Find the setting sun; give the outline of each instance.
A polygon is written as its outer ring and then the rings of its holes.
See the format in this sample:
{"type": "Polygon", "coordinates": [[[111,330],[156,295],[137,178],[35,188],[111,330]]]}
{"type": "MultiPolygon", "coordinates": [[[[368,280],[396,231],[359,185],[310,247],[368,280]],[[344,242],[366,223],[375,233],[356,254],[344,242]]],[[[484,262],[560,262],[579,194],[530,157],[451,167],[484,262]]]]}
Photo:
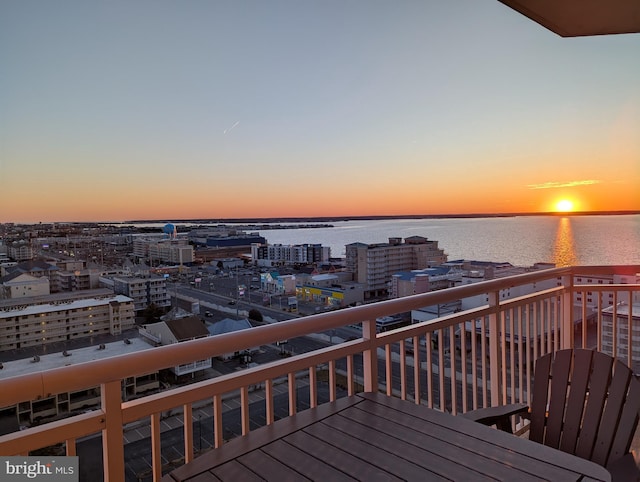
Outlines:
{"type": "Polygon", "coordinates": [[[563,199],[561,200],[560,200],[556,203],[555,208],[557,212],[569,212],[573,211],[573,202],[567,199],[563,199]]]}

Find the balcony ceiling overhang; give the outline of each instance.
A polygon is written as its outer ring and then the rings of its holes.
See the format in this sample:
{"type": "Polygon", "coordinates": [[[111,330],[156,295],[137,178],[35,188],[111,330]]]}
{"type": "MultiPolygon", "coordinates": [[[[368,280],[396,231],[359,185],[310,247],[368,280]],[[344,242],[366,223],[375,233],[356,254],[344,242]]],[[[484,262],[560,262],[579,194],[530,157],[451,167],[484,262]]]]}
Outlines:
{"type": "Polygon", "coordinates": [[[568,37],[631,33],[640,33],[640,0],[499,0],[499,1],[561,36],[568,37]]]}

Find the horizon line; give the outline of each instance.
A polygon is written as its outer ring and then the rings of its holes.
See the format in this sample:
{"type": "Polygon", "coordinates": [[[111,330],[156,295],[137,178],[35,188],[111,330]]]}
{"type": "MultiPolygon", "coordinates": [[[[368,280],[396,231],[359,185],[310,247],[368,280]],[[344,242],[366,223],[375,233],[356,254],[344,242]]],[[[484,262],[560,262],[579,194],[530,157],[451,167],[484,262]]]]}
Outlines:
{"type": "Polygon", "coordinates": [[[130,224],[170,222],[175,223],[222,223],[226,222],[245,223],[304,222],[320,222],[362,220],[399,219],[440,219],[453,218],[451,219],[530,216],[559,216],[563,217],[574,216],[605,215],[635,215],[640,214],[640,210],[608,210],[604,211],[591,211],[559,212],[555,211],[541,212],[474,213],[426,214],[370,215],[322,216],[296,216],[274,217],[216,218],[185,218],[181,219],[169,218],[144,219],[117,221],[72,221],[2,222],[1,224],[35,225],[40,224],[80,224],[84,223],[95,224],[130,224]]]}

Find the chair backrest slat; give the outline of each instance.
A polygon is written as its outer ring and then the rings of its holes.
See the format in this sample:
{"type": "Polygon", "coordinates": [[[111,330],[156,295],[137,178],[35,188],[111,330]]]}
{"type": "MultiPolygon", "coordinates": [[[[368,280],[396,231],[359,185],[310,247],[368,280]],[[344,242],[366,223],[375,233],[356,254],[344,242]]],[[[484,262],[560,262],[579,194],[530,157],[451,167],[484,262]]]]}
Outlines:
{"type": "Polygon", "coordinates": [[[543,443],[546,420],[546,402],[548,398],[550,375],[551,377],[551,363],[553,359],[551,352],[537,359],[535,366],[535,374],[534,378],[530,419],[530,427],[529,438],[539,443],[543,443]]]}
{"type": "Polygon", "coordinates": [[[571,373],[573,353],[570,351],[563,350],[557,352],[551,368],[551,389],[548,406],[548,413],[544,440],[544,444],[555,448],[559,447],[565,415],[565,409],[567,405],[567,394],[571,379],[571,373]]]}
{"type": "Polygon", "coordinates": [[[617,361],[614,366],[614,372],[609,389],[609,392],[603,414],[602,420],[591,460],[601,465],[606,465],[614,438],[618,429],[620,417],[627,398],[627,392],[632,374],[629,368],[617,361]]]}
{"type": "Polygon", "coordinates": [[[580,457],[591,460],[592,455],[598,432],[605,402],[611,377],[611,371],[613,359],[602,353],[597,352],[593,354],[592,369],[589,387],[589,395],[586,404],[584,415],[583,423],[575,453],[580,457]]]}
{"type": "Polygon", "coordinates": [[[629,390],[627,395],[627,399],[622,410],[614,439],[609,456],[609,461],[614,461],[629,453],[630,447],[632,441],[638,425],[640,414],[640,383],[636,380],[631,380],[629,390]]]}
{"type": "Polygon", "coordinates": [[[567,406],[571,408],[566,410],[564,423],[562,431],[562,438],[559,446],[560,450],[570,453],[575,453],[577,443],[580,432],[589,385],[589,381],[592,368],[592,356],[594,352],[591,350],[575,350],[573,360],[573,368],[567,406]]]}

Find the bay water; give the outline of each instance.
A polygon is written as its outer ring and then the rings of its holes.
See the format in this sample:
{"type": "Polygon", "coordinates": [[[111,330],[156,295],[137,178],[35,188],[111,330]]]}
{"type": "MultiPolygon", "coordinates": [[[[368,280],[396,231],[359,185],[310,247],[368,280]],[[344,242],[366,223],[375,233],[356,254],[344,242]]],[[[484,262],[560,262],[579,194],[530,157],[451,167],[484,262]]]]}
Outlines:
{"type": "Polygon", "coordinates": [[[437,241],[450,260],[463,259],[481,261],[508,262],[517,266],[529,266],[537,262],[551,262],[558,266],[577,265],[640,265],[640,215],[604,215],[548,216],[516,216],[510,217],[355,220],[331,222],[332,227],[273,229],[258,231],[271,244],[293,244],[316,243],[331,247],[331,257],[345,257],[345,245],[356,242],[370,244],[388,242],[389,237],[401,237],[420,236],[437,241]]]}

